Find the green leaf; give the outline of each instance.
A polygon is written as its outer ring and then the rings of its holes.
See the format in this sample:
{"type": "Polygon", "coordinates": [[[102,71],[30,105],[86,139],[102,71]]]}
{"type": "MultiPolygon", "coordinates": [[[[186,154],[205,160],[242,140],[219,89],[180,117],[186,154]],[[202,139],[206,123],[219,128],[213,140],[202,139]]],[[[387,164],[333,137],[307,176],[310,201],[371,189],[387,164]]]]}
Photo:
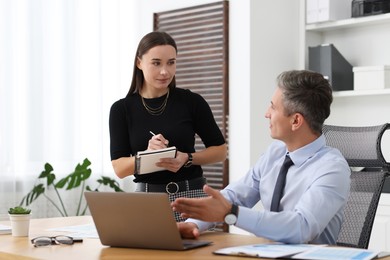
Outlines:
{"type": "Polygon", "coordinates": [[[109,177],[105,176],[101,176],[101,179],[98,179],[97,182],[105,186],[108,186],[112,188],[117,192],[123,192],[123,191],[120,187],[119,183],[115,180],[109,177]]]}
{"type": "Polygon", "coordinates": [[[82,182],[86,180],[91,176],[92,170],[88,168],[91,164],[91,163],[87,158],[83,160],[83,164],[77,164],[73,173],[71,173],[67,176],[59,181],[55,186],[57,188],[62,188],[67,184],[66,190],[69,190],[80,186],[82,182]]]}
{"type": "Polygon", "coordinates": [[[66,176],[68,177],[63,178],[56,183],[55,186],[57,188],[63,188],[68,181],[68,180],[70,177],[71,176],[66,176]]]}
{"type": "Polygon", "coordinates": [[[52,185],[56,177],[54,173],[52,173],[53,169],[53,167],[48,163],[46,163],[44,167],[44,171],[42,171],[38,178],[46,178],[47,185],[52,185]]]}
{"type": "Polygon", "coordinates": [[[10,208],[8,211],[9,214],[30,214],[31,210],[31,209],[20,207],[22,206],[17,206],[13,208],[10,208]]]}
{"type": "Polygon", "coordinates": [[[91,187],[87,185],[86,188],[87,191],[95,191],[99,191],[98,188],[96,188],[93,190],[92,189],[91,187]]]}
{"type": "Polygon", "coordinates": [[[45,190],[45,188],[43,184],[39,184],[35,186],[34,186],[32,190],[29,193],[24,196],[20,204],[21,205],[23,205],[24,202],[27,207],[29,205],[37,199],[40,195],[44,194],[45,190]]]}

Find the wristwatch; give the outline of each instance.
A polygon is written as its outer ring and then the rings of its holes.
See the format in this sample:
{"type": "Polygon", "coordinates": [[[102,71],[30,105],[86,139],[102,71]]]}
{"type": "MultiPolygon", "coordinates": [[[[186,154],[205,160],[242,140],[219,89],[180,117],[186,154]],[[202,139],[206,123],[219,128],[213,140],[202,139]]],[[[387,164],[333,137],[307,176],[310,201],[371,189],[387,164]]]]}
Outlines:
{"type": "Polygon", "coordinates": [[[192,166],[193,161],[193,157],[191,153],[187,153],[188,155],[188,159],[186,163],[184,165],[185,168],[187,168],[191,166],[192,166]]]}
{"type": "Polygon", "coordinates": [[[233,204],[232,203],[232,207],[230,213],[227,214],[224,219],[224,222],[229,225],[233,225],[236,224],[238,216],[238,213],[239,209],[237,205],[233,204]]]}

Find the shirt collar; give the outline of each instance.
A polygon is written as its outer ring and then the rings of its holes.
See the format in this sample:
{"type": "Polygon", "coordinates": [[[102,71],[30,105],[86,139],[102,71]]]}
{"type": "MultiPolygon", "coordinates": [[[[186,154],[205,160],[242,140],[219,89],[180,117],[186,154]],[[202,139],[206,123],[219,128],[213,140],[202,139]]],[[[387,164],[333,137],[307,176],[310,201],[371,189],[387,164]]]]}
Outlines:
{"type": "Polygon", "coordinates": [[[301,165],[320,150],[322,148],[326,145],[326,142],[325,137],[322,133],[322,135],[312,142],[292,152],[288,153],[293,162],[295,166],[299,167],[301,165]]]}

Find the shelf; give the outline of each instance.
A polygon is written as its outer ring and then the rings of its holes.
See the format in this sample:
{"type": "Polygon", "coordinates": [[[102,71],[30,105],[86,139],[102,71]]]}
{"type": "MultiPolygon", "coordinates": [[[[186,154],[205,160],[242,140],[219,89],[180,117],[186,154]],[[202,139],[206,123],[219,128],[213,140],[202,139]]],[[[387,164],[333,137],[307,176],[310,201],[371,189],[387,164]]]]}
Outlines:
{"type": "Polygon", "coordinates": [[[306,31],[317,31],[317,32],[334,30],[347,28],[351,28],[365,26],[369,26],[381,24],[390,24],[390,13],[386,13],[386,14],[375,15],[362,17],[353,18],[335,21],[324,22],[320,23],[308,24],[306,26],[306,31]]]}
{"type": "Polygon", "coordinates": [[[334,90],[333,95],[335,98],[340,97],[347,97],[366,96],[387,95],[390,95],[390,89],[378,89],[376,90],[361,90],[357,91],[353,90],[345,91],[335,91],[334,90]]]}

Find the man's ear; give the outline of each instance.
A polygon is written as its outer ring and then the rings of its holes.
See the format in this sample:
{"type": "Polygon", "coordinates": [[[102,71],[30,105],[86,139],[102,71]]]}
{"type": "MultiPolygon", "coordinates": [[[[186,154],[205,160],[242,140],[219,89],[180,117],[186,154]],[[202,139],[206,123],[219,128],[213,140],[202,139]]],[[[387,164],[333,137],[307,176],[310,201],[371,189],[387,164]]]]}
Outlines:
{"type": "Polygon", "coordinates": [[[292,129],[295,130],[300,128],[304,121],[304,119],[303,115],[299,113],[295,113],[291,118],[291,121],[292,129]]]}

